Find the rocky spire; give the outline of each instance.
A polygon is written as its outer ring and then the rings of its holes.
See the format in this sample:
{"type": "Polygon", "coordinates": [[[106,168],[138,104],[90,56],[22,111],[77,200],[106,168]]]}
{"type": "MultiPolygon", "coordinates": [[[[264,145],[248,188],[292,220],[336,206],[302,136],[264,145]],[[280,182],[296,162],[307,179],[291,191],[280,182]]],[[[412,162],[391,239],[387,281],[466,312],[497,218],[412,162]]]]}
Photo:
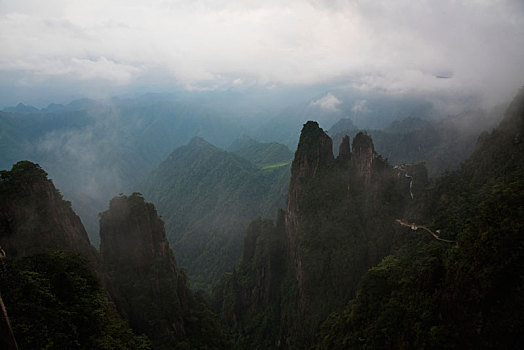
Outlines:
{"type": "Polygon", "coordinates": [[[299,197],[303,190],[303,186],[318,175],[319,170],[333,162],[332,141],[330,137],[320,128],[317,122],[312,121],[308,121],[303,127],[300,138],[292,165],[291,175],[286,214],[286,231],[289,232],[298,229],[299,225],[297,220],[297,216],[300,210],[299,205],[300,202],[299,197]]]}
{"type": "Polygon", "coordinates": [[[355,137],[353,141],[352,148],[352,161],[354,166],[356,170],[355,179],[356,183],[359,183],[363,185],[370,185],[373,168],[373,163],[375,156],[374,147],[372,139],[366,134],[360,131],[355,137]]]}
{"type": "Polygon", "coordinates": [[[350,141],[349,135],[345,135],[343,138],[341,143],[339,147],[339,152],[337,158],[337,160],[344,162],[348,162],[351,158],[350,141]]]}
{"type": "Polygon", "coordinates": [[[299,177],[310,178],[316,175],[320,167],[333,161],[332,142],[331,138],[319,127],[318,122],[308,121],[303,127],[294,160],[292,166],[292,179],[299,177]]]}

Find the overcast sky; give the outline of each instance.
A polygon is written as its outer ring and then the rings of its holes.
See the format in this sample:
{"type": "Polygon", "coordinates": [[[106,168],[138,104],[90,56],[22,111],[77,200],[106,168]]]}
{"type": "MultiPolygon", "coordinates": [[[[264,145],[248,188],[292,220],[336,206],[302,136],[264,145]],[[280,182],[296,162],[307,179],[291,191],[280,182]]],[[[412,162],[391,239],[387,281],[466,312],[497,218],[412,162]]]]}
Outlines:
{"type": "Polygon", "coordinates": [[[215,1],[181,0],[176,1],[98,0],[0,0],[0,106],[20,102],[43,103],[53,98],[57,101],[76,96],[100,97],[105,94],[134,91],[156,91],[174,85],[188,89],[222,89],[234,86],[286,84],[296,85],[344,82],[361,89],[382,89],[393,93],[416,92],[480,93],[492,100],[511,97],[524,82],[524,0],[452,0],[284,1],[261,0],[215,1]]]}

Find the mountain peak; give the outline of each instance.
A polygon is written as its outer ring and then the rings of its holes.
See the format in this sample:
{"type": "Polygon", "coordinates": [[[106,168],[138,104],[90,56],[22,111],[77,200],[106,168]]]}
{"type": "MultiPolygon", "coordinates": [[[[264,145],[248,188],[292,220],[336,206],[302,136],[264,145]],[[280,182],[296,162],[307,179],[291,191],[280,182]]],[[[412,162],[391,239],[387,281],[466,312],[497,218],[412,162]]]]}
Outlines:
{"type": "Polygon", "coordinates": [[[316,121],[308,121],[303,127],[292,167],[292,177],[291,181],[298,176],[301,177],[314,177],[320,167],[327,164],[333,160],[332,143],[331,139],[318,124],[316,121]]]}
{"type": "Polygon", "coordinates": [[[26,105],[20,102],[14,107],[8,107],[3,110],[6,112],[24,114],[38,113],[40,111],[35,107],[30,105],[26,105]]]}
{"type": "Polygon", "coordinates": [[[197,136],[194,136],[187,145],[190,147],[207,147],[211,146],[214,147],[213,145],[201,137],[197,136]]]}
{"type": "Polygon", "coordinates": [[[363,132],[359,132],[355,137],[353,141],[352,148],[352,159],[355,166],[357,170],[357,177],[363,184],[367,185],[370,184],[373,167],[373,162],[375,155],[373,142],[370,136],[363,132]]]}

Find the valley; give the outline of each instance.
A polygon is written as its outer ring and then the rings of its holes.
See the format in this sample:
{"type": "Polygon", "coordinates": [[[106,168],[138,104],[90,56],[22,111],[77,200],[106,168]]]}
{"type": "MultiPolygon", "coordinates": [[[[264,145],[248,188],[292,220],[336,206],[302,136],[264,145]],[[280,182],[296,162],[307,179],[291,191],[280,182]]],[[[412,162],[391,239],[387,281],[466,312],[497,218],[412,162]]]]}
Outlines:
{"type": "MultiPolygon", "coordinates": [[[[165,155],[155,168],[150,158],[149,173],[133,174],[117,186],[114,178],[97,189],[108,192],[97,201],[112,195],[109,206],[98,215],[96,203],[82,208],[99,217],[100,246],[97,250],[75,210],[75,204],[65,200],[44,168],[30,161],[21,161],[1,173],[0,245],[6,254],[3,282],[2,296],[17,340],[24,348],[50,341],[63,347],[78,341],[91,347],[118,346],[131,349],[168,349],[181,347],[234,348],[332,349],[352,347],[452,347],[451,343],[514,347],[522,341],[518,317],[521,309],[518,278],[514,275],[522,262],[522,242],[516,233],[520,230],[523,154],[520,136],[524,129],[524,90],[520,90],[495,130],[481,134],[457,170],[433,177],[427,167],[454,163],[438,162],[450,148],[473,141],[458,128],[445,137],[439,136],[430,149],[418,135],[437,130],[450,118],[436,122],[408,119],[381,131],[361,131],[344,118],[332,128],[333,139],[314,120],[304,123],[295,153],[279,142],[260,142],[239,132],[228,147],[220,148],[197,135],[165,155]],[[61,339],[36,330],[58,307],[65,311],[63,318],[72,327],[81,327],[84,317],[99,327],[84,334],[66,330],[64,322],[48,325],[58,334],[69,334],[61,339]],[[375,147],[375,139],[386,148],[401,139],[410,147],[395,149],[395,167],[375,147]],[[44,308],[33,311],[38,323],[27,323],[27,302],[41,303],[51,297],[44,308]],[[495,323],[510,323],[502,339],[493,333],[495,323]],[[490,306],[488,300],[498,300],[503,312],[490,306]],[[480,323],[487,325],[476,331],[468,325],[480,323]],[[15,293],[25,287],[28,300],[15,293]],[[55,284],[72,278],[67,288],[55,284]],[[74,314],[86,315],[79,319],[67,318],[74,314]],[[419,150],[415,155],[406,150],[413,147],[419,150]],[[452,307],[460,302],[460,313],[452,307]],[[468,296],[478,295],[474,303],[468,296]],[[122,194],[129,187],[131,195],[122,194]]],[[[52,128],[27,140],[26,154],[51,160],[54,152],[36,146],[58,132],[66,146],[78,135],[98,129],[88,117],[87,124],[66,124],[64,132],[52,128]]],[[[99,152],[90,165],[111,164],[112,155],[99,137],[86,139],[85,147],[99,152]]],[[[67,164],[72,170],[62,174],[73,187],[77,173],[90,168],[74,168],[75,161],[62,155],[47,164],[55,172],[67,164]]],[[[119,159],[130,159],[141,147],[117,149],[119,159]]],[[[64,118],[38,113],[24,117],[63,122],[64,118]]],[[[125,174],[130,164],[126,161],[110,165],[117,174],[125,174]]],[[[13,123],[13,112],[2,112],[2,123],[13,123]]],[[[91,102],[88,112],[73,112],[81,121],[93,112],[91,102]]],[[[122,142],[135,131],[128,129],[113,144],[122,142]]],[[[13,147],[14,141],[6,140],[3,147],[13,147]]],[[[85,190],[79,177],[79,196],[85,190]]]]}

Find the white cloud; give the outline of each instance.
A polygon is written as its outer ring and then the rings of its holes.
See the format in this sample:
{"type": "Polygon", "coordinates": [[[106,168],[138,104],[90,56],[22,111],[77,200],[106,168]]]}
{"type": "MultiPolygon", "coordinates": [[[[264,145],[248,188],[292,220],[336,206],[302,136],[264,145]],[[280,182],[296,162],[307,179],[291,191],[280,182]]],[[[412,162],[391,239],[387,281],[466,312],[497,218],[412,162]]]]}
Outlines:
{"type": "Polygon", "coordinates": [[[367,106],[367,100],[360,100],[356,102],[355,103],[351,109],[354,114],[360,114],[367,113],[370,111],[368,107],[367,106]]]}
{"type": "Polygon", "coordinates": [[[326,95],[319,99],[311,102],[310,105],[325,109],[331,111],[338,111],[338,107],[342,102],[335,96],[330,93],[327,93],[326,95]]]}
{"type": "Polygon", "coordinates": [[[42,1],[19,0],[0,4],[0,72],[20,72],[28,76],[24,81],[36,81],[32,76],[70,75],[72,80],[105,80],[117,85],[132,84],[154,71],[163,71],[179,83],[198,89],[216,88],[248,79],[259,83],[314,84],[337,80],[350,80],[360,88],[379,88],[394,92],[417,91],[488,91],[493,94],[513,91],[524,82],[524,7],[521,0],[484,1],[476,0],[407,1],[311,1],[299,0],[277,1],[150,1],[114,0],[68,1],[64,0],[42,1]],[[439,79],[434,76],[444,71],[452,75],[451,79],[439,79]]]}

